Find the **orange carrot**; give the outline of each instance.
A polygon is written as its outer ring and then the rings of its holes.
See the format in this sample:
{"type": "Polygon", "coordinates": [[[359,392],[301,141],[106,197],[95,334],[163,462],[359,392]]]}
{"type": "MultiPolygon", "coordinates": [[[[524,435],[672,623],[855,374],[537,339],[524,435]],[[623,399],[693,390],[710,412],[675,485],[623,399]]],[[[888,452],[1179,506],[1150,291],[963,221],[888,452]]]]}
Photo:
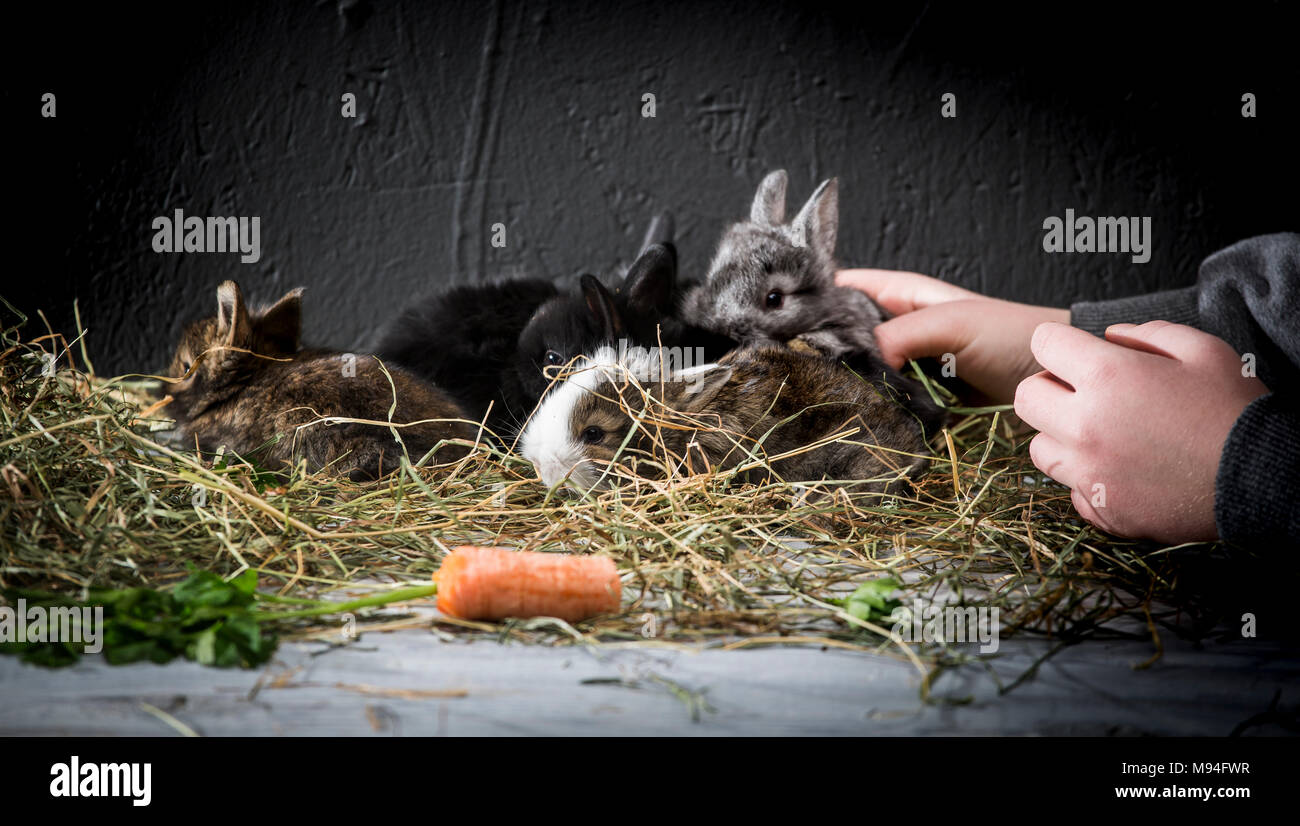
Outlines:
{"type": "Polygon", "coordinates": [[[610,558],[549,553],[516,551],[507,548],[460,546],[452,549],[433,578],[437,586],[437,606],[443,613],[465,619],[499,620],[510,617],[550,616],[573,622],[604,613],[616,613],[620,607],[621,585],[614,562],[610,558]]]}

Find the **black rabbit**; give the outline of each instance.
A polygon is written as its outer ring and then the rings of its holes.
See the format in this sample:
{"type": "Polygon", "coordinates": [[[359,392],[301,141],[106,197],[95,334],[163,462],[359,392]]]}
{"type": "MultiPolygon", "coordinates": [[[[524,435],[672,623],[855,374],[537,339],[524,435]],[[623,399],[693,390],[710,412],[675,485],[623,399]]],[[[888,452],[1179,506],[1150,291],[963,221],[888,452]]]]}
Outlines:
{"type": "Polygon", "coordinates": [[[446,388],[475,418],[482,418],[492,404],[488,428],[505,441],[521,428],[552,380],[546,372],[602,345],[651,346],[693,346],[705,341],[711,358],[731,349],[732,341],[685,325],[672,316],[678,297],[676,286],[676,253],[672,243],[673,219],[665,212],[654,219],[646,235],[642,251],[619,286],[612,290],[593,275],[583,275],[574,290],[561,291],[551,281],[524,279],[455,287],[421,298],[380,331],[377,354],[446,388]]]}
{"type": "Polygon", "coordinates": [[[420,298],[381,330],[375,352],[384,360],[399,364],[440,386],[457,399],[473,418],[482,420],[491,405],[493,412],[488,426],[496,432],[508,426],[521,409],[525,414],[532,405],[512,377],[519,337],[537,308],[560,293],[553,283],[539,279],[515,279],[484,284],[462,285],[420,298]]]}

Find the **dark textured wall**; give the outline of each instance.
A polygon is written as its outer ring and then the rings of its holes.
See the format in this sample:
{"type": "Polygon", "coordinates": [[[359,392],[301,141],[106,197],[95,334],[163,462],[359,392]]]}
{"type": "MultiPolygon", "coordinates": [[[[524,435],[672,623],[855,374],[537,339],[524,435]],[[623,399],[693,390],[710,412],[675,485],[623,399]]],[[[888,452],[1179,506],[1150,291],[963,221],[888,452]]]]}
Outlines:
{"type": "Polygon", "coordinates": [[[0,294],[67,331],[77,299],[99,373],[158,370],[182,321],[211,311],[215,284],[235,277],[255,299],[271,299],[295,284],[308,286],[308,336],[318,342],[353,348],[410,294],[436,284],[506,275],[610,274],[629,262],[649,215],[662,208],[676,212],[685,270],[704,268],[724,222],[742,216],[758,180],[769,168],[789,168],[792,199],[803,199],[822,176],[841,176],[843,263],[921,270],[991,294],[1044,303],[1123,295],[1191,283],[1201,257],[1243,236],[1298,227],[1295,109],[1299,104],[1294,13],[1286,4],[1233,5],[1204,18],[1090,5],[1045,19],[1042,4],[1022,11],[740,2],[352,2],[71,10],[48,5],[12,10],[4,92],[9,187],[5,221],[23,263],[7,265],[0,294]],[[1151,216],[1155,247],[1149,264],[1135,265],[1125,255],[1050,255],[1042,251],[1042,220],[1069,207],[1084,215],[1151,216]],[[240,264],[236,255],[154,253],[150,222],[180,207],[188,214],[261,216],[263,255],[257,264],[240,264]],[[40,95],[57,93],[57,119],[39,118],[40,95]],[[340,117],[340,95],[357,94],[360,117],[340,117]],[[940,95],[957,94],[958,118],[940,118],[940,95]],[[1260,116],[1242,119],[1240,97],[1256,93],[1260,116]],[[641,118],[641,95],[657,95],[657,118],[641,118]],[[507,247],[489,245],[496,221],[507,225],[507,247]]]}

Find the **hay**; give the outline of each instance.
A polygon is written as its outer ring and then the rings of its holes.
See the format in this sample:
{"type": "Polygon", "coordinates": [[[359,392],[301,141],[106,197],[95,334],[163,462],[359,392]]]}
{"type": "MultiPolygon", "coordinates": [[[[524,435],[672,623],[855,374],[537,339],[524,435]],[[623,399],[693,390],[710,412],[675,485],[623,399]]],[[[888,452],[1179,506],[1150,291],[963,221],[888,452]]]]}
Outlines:
{"type": "MultiPolygon", "coordinates": [[[[81,335],[70,343],[51,332],[23,341],[20,322],[4,329],[0,378],[0,587],[42,588],[75,597],[90,588],[166,587],[186,577],[188,564],[229,577],[249,568],[258,571],[262,591],[285,603],[425,584],[451,545],[495,544],[530,550],[606,553],[617,561],[624,583],[624,613],[573,626],[546,619],[492,624],[433,619],[436,632],[457,637],[491,637],[547,644],[640,642],[709,643],[735,648],[772,644],[810,644],[877,652],[911,661],[930,681],[940,669],[971,660],[970,649],[947,642],[903,643],[888,638],[888,620],[860,619],[837,603],[862,582],[889,575],[903,582],[904,601],[951,596],[963,605],[999,607],[1003,634],[1039,634],[1067,641],[1117,627],[1119,618],[1135,618],[1153,635],[1172,610],[1157,601],[1171,596],[1173,550],[1113,539],[1089,527],[1073,513],[1067,490],[1042,477],[1027,459],[1027,440],[1011,431],[1002,408],[970,412],[938,438],[930,470],[912,494],[888,498],[825,487],[828,496],[799,496],[805,486],[727,484],[729,474],[698,474],[667,483],[626,477],[616,489],[580,496],[544,488],[524,459],[484,444],[453,468],[411,467],[380,482],[363,485],[299,469],[282,480],[232,455],[213,460],[165,444],[156,436],[158,381],[142,377],[96,378],[81,335]]],[[[288,631],[316,635],[308,617],[290,617],[288,631]]]]}

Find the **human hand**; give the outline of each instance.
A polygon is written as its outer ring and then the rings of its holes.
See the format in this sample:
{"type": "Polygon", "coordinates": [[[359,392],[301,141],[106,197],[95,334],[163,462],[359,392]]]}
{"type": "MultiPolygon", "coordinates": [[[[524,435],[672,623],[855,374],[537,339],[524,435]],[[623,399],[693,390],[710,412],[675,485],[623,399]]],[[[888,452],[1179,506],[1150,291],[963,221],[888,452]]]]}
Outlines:
{"type": "Polygon", "coordinates": [[[990,298],[925,275],[900,271],[856,269],[839,271],[836,283],[864,291],[893,317],[874,328],[876,338],[886,362],[899,369],[910,358],[952,356],[956,376],[995,401],[1009,404],[1020,381],[1043,368],[1033,358],[1029,345],[1034,329],[1045,320],[1069,324],[1070,310],[1030,305],[990,298]]]}
{"type": "Polygon", "coordinates": [[[1227,342],[1187,326],[1156,320],[1142,325],[1122,324],[1108,327],[1105,340],[1064,324],[1044,323],[1033,332],[1031,351],[1045,369],[1022,382],[1015,393],[1015,410],[1022,420],[1040,431],[1031,443],[1030,454],[1037,468],[1072,489],[1073,505],[1086,520],[1112,533],[1173,543],[1217,539],[1214,508],[1215,482],[1224,442],[1244,407],[1268,390],[1258,378],[1244,376],[1242,360],[1227,342]]]}

